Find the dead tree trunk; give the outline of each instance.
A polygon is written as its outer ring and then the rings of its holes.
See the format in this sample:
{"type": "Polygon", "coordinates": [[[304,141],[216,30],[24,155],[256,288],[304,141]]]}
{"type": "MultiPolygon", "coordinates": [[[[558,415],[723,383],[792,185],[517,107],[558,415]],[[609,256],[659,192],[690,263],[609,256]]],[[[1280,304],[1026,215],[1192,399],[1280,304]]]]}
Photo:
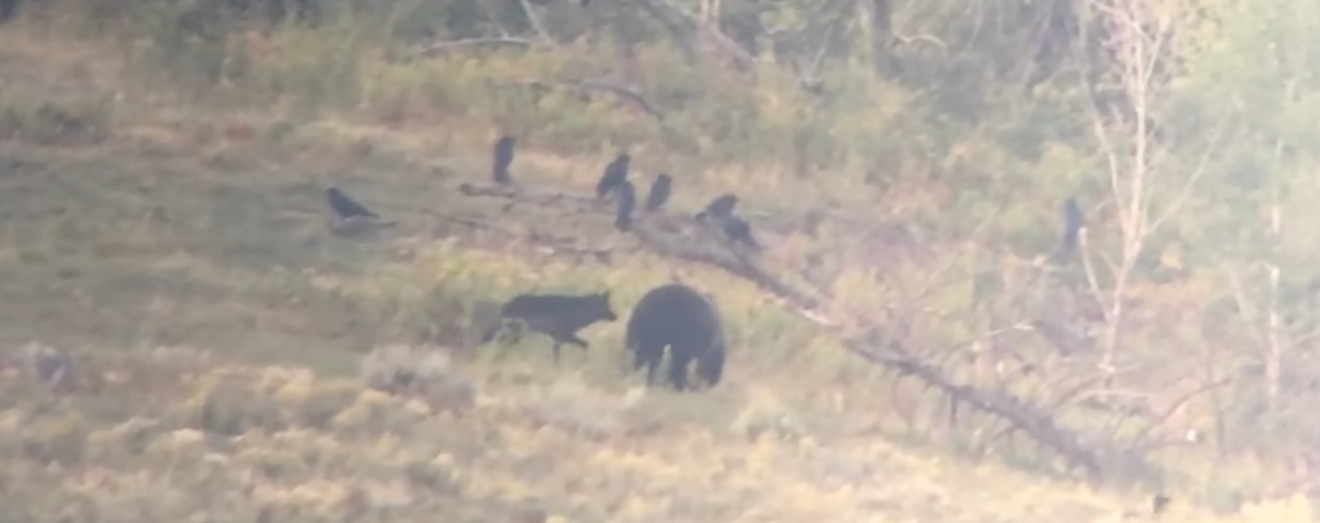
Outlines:
{"type": "MultiPolygon", "coordinates": [[[[988,390],[954,380],[937,366],[903,350],[896,343],[887,343],[872,331],[862,336],[851,335],[838,326],[868,324],[857,318],[828,318],[818,300],[798,290],[762,269],[753,261],[740,258],[727,259],[684,241],[668,241],[658,235],[649,234],[646,226],[634,228],[644,247],[662,256],[705,264],[752,283],[781,301],[784,306],[801,317],[838,335],[851,352],[905,376],[912,376],[947,395],[952,402],[967,405],[1007,422],[1013,431],[1019,432],[1060,454],[1072,467],[1082,469],[1092,481],[1103,480],[1101,452],[1084,445],[1076,434],[1058,425],[1045,410],[1003,392],[988,390]]],[[[610,210],[585,197],[546,190],[499,188],[468,183],[459,187],[468,196],[504,198],[514,201],[578,211],[610,214],[610,210]]],[[[692,221],[692,217],[658,213],[653,219],[676,221],[692,221]]]]}
{"type": "Polygon", "coordinates": [[[866,50],[869,63],[878,70],[883,66],[892,36],[892,8],[890,0],[857,0],[857,25],[861,42],[866,50]]]}
{"type": "Polygon", "coordinates": [[[719,11],[721,4],[719,0],[702,0],[701,14],[693,14],[676,5],[670,0],[636,0],[645,10],[654,16],[669,29],[674,39],[694,57],[710,59],[728,69],[740,71],[748,71],[752,63],[752,55],[735,41],[723,33],[719,27],[719,11]]]}
{"type": "Polygon", "coordinates": [[[1102,340],[1101,370],[1112,377],[1116,369],[1115,361],[1122,346],[1127,294],[1133,282],[1136,265],[1151,234],[1181,207],[1192,187],[1205,171],[1206,161],[1213,148],[1214,138],[1177,193],[1160,202],[1156,189],[1171,173],[1161,166],[1163,158],[1153,123],[1154,105],[1165,90],[1170,63],[1175,59],[1169,45],[1174,13],[1157,11],[1162,7],[1140,0],[1091,0],[1090,5],[1101,23],[1106,61],[1098,65],[1122,101],[1118,107],[1101,103],[1095,84],[1085,83],[1093,102],[1088,104],[1096,137],[1107,160],[1110,196],[1115,203],[1119,233],[1118,260],[1110,266],[1110,287],[1102,290],[1090,260],[1086,231],[1082,232],[1083,260],[1092,293],[1103,306],[1106,325],[1102,340]],[[1109,105],[1109,114],[1101,113],[1109,105]]]}

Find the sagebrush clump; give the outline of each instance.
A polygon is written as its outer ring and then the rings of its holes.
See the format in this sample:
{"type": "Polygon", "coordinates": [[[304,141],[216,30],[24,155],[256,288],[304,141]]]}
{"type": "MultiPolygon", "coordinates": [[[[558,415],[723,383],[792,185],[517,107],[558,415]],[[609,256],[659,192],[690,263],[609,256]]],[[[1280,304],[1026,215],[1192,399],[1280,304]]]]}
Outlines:
{"type": "Polygon", "coordinates": [[[451,356],[445,349],[434,347],[415,347],[407,345],[389,345],[374,349],[363,358],[360,367],[362,377],[369,387],[393,394],[414,396],[423,399],[435,410],[460,411],[468,409],[475,405],[476,387],[455,368],[451,356]]]}

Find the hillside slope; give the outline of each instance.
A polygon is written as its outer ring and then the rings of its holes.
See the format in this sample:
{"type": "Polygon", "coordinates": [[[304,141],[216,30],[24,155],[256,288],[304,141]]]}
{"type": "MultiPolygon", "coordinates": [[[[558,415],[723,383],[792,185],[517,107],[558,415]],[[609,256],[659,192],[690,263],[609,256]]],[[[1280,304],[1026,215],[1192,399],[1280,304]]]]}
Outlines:
{"type": "MultiPolygon", "coordinates": [[[[436,521],[691,521],[1075,522],[1115,520],[1146,512],[1146,495],[1120,496],[988,465],[903,450],[886,438],[888,407],[828,382],[828,374],[798,366],[776,328],[788,330],[753,287],[697,266],[672,265],[641,252],[601,216],[567,217],[465,197],[451,190],[455,182],[484,177],[487,152],[461,143],[437,152],[415,135],[326,119],[309,123],[277,141],[279,127],[256,116],[182,113],[101,102],[97,72],[79,52],[48,53],[7,32],[0,48],[0,76],[10,133],[0,147],[0,342],[11,350],[32,339],[73,354],[81,389],[57,396],[31,382],[20,365],[6,366],[0,388],[0,504],[15,521],[436,521]],[[472,353],[469,341],[483,306],[529,287],[617,291],[615,307],[623,315],[643,290],[677,273],[720,294],[740,334],[727,383],[707,394],[678,396],[659,389],[644,394],[618,370],[622,323],[591,331],[592,349],[552,371],[543,344],[527,342],[516,357],[472,353]],[[359,362],[370,350],[399,343],[417,346],[408,363],[433,365],[433,378],[458,388],[411,398],[367,389],[359,362]],[[329,184],[341,185],[402,225],[376,239],[348,240],[328,235],[321,191],[329,184]],[[482,217],[514,231],[567,231],[593,249],[617,253],[611,260],[591,262],[447,220],[438,214],[482,217]]],[[[596,159],[537,159],[533,152],[525,181],[586,190],[596,159]]],[[[1245,508],[1242,521],[1302,521],[1308,506],[1277,501],[1245,508]]],[[[1210,514],[1176,503],[1166,521],[1216,521],[1210,514]]],[[[689,194],[675,204],[691,207],[700,199],[689,194]]]]}

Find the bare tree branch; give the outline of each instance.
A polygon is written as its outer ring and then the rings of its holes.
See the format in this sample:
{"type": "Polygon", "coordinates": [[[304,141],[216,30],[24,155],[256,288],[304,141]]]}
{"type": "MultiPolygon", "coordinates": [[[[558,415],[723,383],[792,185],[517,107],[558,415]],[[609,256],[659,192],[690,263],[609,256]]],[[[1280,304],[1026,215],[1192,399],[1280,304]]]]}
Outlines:
{"type": "Polygon", "coordinates": [[[700,51],[704,51],[708,54],[713,54],[718,61],[739,71],[747,71],[753,60],[752,54],[723,33],[713,24],[701,24],[698,16],[688,11],[670,0],[635,0],[670,28],[675,38],[695,55],[700,51]]]}
{"type": "Polygon", "coordinates": [[[545,29],[538,16],[528,1],[529,0],[520,0],[522,8],[528,19],[529,23],[537,33],[545,44],[551,47],[556,47],[557,45],[555,41],[545,29]]]}
{"type": "Polygon", "coordinates": [[[532,48],[540,47],[540,45],[521,38],[507,37],[498,37],[494,38],[476,38],[432,43],[422,48],[421,53],[425,56],[431,56],[464,47],[478,47],[485,46],[496,47],[507,46],[511,47],[532,48]]]}
{"type": "MultiPolygon", "coordinates": [[[[648,248],[661,255],[697,262],[718,268],[734,276],[753,283],[781,301],[783,306],[803,318],[837,333],[852,352],[904,375],[913,375],[924,383],[947,394],[953,401],[970,406],[1004,420],[1019,431],[1063,455],[1072,466],[1083,468],[1092,480],[1101,480],[1103,473],[1098,455],[1081,444],[1075,434],[1057,425],[1047,414],[1008,394],[954,381],[938,368],[899,348],[897,344],[878,339],[876,329],[872,328],[858,337],[843,331],[850,325],[874,324],[857,318],[833,318],[824,312],[819,301],[793,288],[762,269],[752,260],[740,257],[726,258],[674,243],[654,235],[645,227],[637,227],[633,230],[648,248]]],[[[570,204],[581,208],[584,198],[544,191],[531,191],[519,188],[496,188],[464,184],[459,187],[467,195],[501,197],[550,205],[570,204]]],[[[998,336],[1020,326],[1016,326],[991,333],[998,336]]],[[[685,219],[678,216],[663,216],[672,219],[685,219]]],[[[609,212],[598,207],[595,212],[609,212]]]]}
{"type": "Polygon", "coordinates": [[[638,109],[665,126],[665,114],[645,97],[642,93],[631,88],[599,79],[570,80],[562,81],[534,79],[533,80],[512,82],[495,82],[495,85],[527,87],[537,90],[568,89],[586,99],[596,94],[603,94],[608,95],[621,105],[638,109]]]}
{"type": "Polygon", "coordinates": [[[1191,190],[1207,170],[1209,160],[1220,144],[1220,139],[1227,134],[1223,130],[1228,126],[1225,122],[1212,136],[1205,151],[1200,157],[1196,167],[1165,212],[1153,221],[1149,228],[1148,233],[1152,233],[1181,209],[1190,194],[1191,190]]]}
{"type": "Polygon", "coordinates": [[[1148,451],[1153,449],[1153,442],[1149,441],[1150,434],[1169,420],[1184,405],[1203,394],[1209,393],[1231,381],[1231,377],[1224,377],[1208,383],[1203,384],[1179,397],[1163,412],[1158,414],[1154,420],[1143,430],[1133,437],[1131,446],[1134,450],[1141,446],[1141,451],[1148,451]]]}

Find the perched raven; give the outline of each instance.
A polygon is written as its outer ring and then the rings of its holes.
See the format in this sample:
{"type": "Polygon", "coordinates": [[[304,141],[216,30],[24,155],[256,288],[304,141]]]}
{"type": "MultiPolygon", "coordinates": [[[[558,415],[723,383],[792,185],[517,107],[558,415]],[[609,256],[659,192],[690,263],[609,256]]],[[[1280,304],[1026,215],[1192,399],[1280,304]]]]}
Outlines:
{"type": "Polygon", "coordinates": [[[507,185],[512,183],[512,178],[509,168],[514,158],[516,141],[512,136],[505,135],[500,137],[494,145],[493,158],[493,168],[492,175],[495,183],[503,185],[507,185]]]}
{"type": "Polygon", "coordinates": [[[732,214],[728,214],[721,219],[722,230],[731,243],[744,245],[752,249],[757,251],[761,250],[761,246],[753,238],[750,225],[746,221],[739,217],[732,214]]]}
{"type": "Polygon", "coordinates": [[[697,215],[697,219],[719,219],[731,215],[738,201],[737,197],[731,193],[726,193],[714,199],[706,206],[704,210],[697,215]]]}
{"type": "Polygon", "coordinates": [[[6,22],[12,20],[17,17],[20,0],[0,0],[0,23],[6,22]]]}
{"type": "Polygon", "coordinates": [[[608,164],[596,188],[598,198],[603,198],[627,179],[628,171],[631,158],[627,153],[620,153],[613,161],[608,164]]]}
{"type": "Polygon", "coordinates": [[[667,201],[671,195],[672,191],[672,179],[668,174],[660,173],[652,183],[644,209],[647,212],[653,212],[661,208],[667,201]]]}
{"type": "Polygon", "coordinates": [[[333,233],[340,236],[356,236],[396,225],[397,221],[386,221],[360,203],[349,197],[337,188],[332,187],[327,190],[329,203],[337,216],[331,227],[333,233]]]}
{"type": "Polygon", "coordinates": [[[1063,217],[1063,234],[1060,248],[1062,252],[1068,253],[1075,249],[1078,239],[1079,233],[1083,226],[1083,215],[1081,210],[1075,199],[1070,197],[1064,202],[1062,211],[1063,217]]]}
{"type": "Polygon", "coordinates": [[[635,189],[633,185],[630,181],[624,180],[617,188],[618,195],[615,225],[618,230],[623,231],[627,231],[631,229],[632,221],[632,215],[635,209],[636,203],[635,189]]]}
{"type": "Polygon", "coordinates": [[[363,205],[346,195],[339,189],[332,187],[327,190],[329,204],[341,220],[359,216],[371,218],[380,218],[377,214],[369,210],[363,205]]]}
{"type": "Polygon", "coordinates": [[[1172,499],[1165,494],[1161,493],[1156,495],[1152,499],[1151,511],[1153,516],[1158,516],[1164,513],[1172,499]]]}

